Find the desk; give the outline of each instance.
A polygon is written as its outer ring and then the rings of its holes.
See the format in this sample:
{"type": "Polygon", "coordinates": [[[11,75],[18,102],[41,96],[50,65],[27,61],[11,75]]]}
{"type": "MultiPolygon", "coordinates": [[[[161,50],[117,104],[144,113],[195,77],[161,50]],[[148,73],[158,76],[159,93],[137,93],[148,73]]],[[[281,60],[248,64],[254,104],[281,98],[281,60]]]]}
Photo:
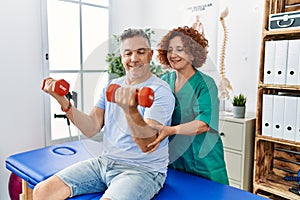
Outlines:
{"type": "MultiPolygon", "coordinates": [[[[22,194],[22,200],[29,200],[32,198],[31,194],[32,190],[36,184],[52,175],[56,172],[72,164],[91,157],[92,155],[86,147],[94,149],[95,148],[101,148],[100,143],[90,140],[84,142],[84,145],[82,141],[77,141],[51,146],[9,156],[6,160],[6,168],[23,179],[23,186],[25,194],[22,194]]],[[[230,200],[234,199],[253,200],[263,200],[264,198],[243,190],[238,189],[230,186],[224,185],[193,175],[169,169],[165,185],[163,189],[153,198],[156,200],[182,200],[186,199],[193,200],[205,199],[216,200],[230,200]]],[[[98,199],[102,196],[99,192],[98,194],[92,194],[75,197],[68,199],[85,200],[94,200],[98,199]]]]}

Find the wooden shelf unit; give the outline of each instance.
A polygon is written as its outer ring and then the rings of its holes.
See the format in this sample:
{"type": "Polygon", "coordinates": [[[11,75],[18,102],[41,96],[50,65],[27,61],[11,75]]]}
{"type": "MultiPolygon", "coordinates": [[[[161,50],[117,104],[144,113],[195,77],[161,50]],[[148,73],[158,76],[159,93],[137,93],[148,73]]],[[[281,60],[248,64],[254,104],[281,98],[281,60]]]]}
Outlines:
{"type": "Polygon", "coordinates": [[[284,176],[297,176],[293,173],[300,171],[300,143],[281,139],[274,138],[262,135],[262,104],[263,94],[277,94],[280,92],[286,92],[300,94],[300,85],[282,85],[264,84],[264,68],[265,46],[265,41],[276,40],[285,40],[300,39],[300,29],[268,31],[268,25],[269,15],[271,14],[294,11],[300,11],[300,0],[264,0],[265,4],[261,43],[259,74],[259,80],[257,97],[255,141],[254,152],[253,193],[268,197],[272,199],[288,200],[293,200],[300,199],[300,196],[288,191],[290,187],[298,185],[298,182],[289,182],[284,180],[284,176]]]}
{"type": "Polygon", "coordinates": [[[287,199],[295,200],[300,198],[299,196],[288,191],[291,186],[296,186],[298,182],[290,182],[284,181],[283,177],[287,175],[291,175],[290,170],[295,172],[299,170],[299,165],[295,163],[299,162],[300,154],[294,154],[288,153],[289,151],[296,152],[300,152],[299,144],[292,144],[292,145],[287,142],[279,141],[273,140],[275,139],[264,137],[266,138],[256,138],[256,149],[254,163],[255,161],[254,172],[254,182],[253,186],[254,190],[254,193],[258,194],[258,190],[261,190],[277,196],[287,199]],[[292,162],[287,162],[280,160],[287,158],[292,162]]]}

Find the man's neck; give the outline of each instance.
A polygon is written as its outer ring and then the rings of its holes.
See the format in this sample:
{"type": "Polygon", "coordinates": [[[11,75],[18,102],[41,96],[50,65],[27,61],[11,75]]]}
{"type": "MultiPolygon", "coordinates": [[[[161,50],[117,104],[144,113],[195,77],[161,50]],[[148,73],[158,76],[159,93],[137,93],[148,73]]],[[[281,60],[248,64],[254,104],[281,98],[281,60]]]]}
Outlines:
{"type": "Polygon", "coordinates": [[[149,70],[149,73],[141,78],[133,78],[129,76],[126,76],[126,84],[129,85],[136,85],[141,83],[145,81],[151,77],[152,75],[152,74],[149,70]]]}

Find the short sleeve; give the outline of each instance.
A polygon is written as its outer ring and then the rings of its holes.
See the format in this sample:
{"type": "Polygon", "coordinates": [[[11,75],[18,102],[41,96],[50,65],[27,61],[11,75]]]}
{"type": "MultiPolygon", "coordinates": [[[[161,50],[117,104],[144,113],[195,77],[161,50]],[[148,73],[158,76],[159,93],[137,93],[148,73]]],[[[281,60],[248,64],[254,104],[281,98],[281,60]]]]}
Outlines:
{"type": "Polygon", "coordinates": [[[105,110],[106,104],[105,105],[106,101],[106,90],[108,86],[111,82],[110,80],[106,85],[107,86],[103,87],[101,94],[100,92],[100,97],[96,103],[96,104],[95,106],[100,108],[104,110],[105,110]]]}
{"type": "Polygon", "coordinates": [[[144,119],[151,119],[157,121],[162,124],[167,125],[171,125],[171,120],[174,109],[175,103],[175,99],[173,94],[168,84],[167,83],[160,80],[162,84],[161,84],[157,87],[155,87],[154,92],[154,101],[151,107],[150,108],[146,108],[144,114],[144,119]]]}

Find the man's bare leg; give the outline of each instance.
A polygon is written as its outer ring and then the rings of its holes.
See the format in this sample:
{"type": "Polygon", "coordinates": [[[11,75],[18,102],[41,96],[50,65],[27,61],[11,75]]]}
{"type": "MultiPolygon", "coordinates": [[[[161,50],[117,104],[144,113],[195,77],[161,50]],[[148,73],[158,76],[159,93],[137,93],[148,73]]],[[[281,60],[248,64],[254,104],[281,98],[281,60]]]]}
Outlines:
{"type": "Polygon", "coordinates": [[[71,190],[61,179],[54,175],[54,176],[51,177],[45,180],[36,185],[33,191],[33,200],[54,200],[52,199],[59,200],[63,200],[71,196],[71,190]]]}

